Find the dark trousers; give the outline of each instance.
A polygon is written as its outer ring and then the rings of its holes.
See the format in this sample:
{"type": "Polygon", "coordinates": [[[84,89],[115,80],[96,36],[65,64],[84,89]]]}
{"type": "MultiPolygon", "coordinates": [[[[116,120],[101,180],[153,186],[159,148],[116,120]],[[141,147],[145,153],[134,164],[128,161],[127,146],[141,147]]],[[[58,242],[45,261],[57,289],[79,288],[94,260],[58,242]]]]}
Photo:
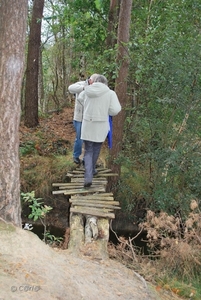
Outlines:
{"type": "Polygon", "coordinates": [[[81,135],[81,130],[82,122],[77,121],[73,120],[73,124],[76,132],[76,137],[74,143],[73,154],[73,158],[79,158],[80,154],[81,156],[82,150],[82,145],[83,141],[80,139],[81,135]]]}
{"type": "Polygon", "coordinates": [[[95,169],[96,165],[100,152],[102,144],[102,141],[101,143],[88,141],[85,140],[84,143],[85,148],[84,157],[85,174],[84,175],[84,183],[92,183],[93,176],[95,172],[95,169]]]}

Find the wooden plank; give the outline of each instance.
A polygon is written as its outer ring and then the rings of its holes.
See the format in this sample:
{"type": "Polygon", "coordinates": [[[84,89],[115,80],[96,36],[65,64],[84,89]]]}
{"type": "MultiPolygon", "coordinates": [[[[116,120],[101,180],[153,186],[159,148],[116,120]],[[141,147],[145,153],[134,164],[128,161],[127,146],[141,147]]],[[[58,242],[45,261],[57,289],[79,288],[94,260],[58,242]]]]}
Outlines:
{"type": "MultiPolygon", "coordinates": [[[[102,177],[98,178],[95,178],[94,176],[93,181],[94,182],[102,182],[107,183],[107,179],[105,178],[100,178],[102,177]]],[[[83,177],[81,178],[71,178],[71,182],[84,182],[84,178],[83,177]]]]}
{"type": "Polygon", "coordinates": [[[74,170],[70,173],[75,174],[84,174],[84,170],[74,170]]]}
{"type": "MultiPolygon", "coordinates": [[[[68,195],[83,194],[98,192],[103,192],[105,191],[105,187],[104,189],[101,185],[101,187],[97,187],[93,188],[91,187],[87,189],[86,188],[74,190],[63,190],[63,193],[64,195],[68,195]]],[[[56,190],[57,194],[59,194],[62,193],[62,190],[60,190],[59,193],[56,190]]]]}
{"type": "Polygon", "coordinates": [[[112,172],[112,170],[110,169],[102,169],[104,170],[95,169],[99,172],[97,173],[101,173],[100,174],[112,172]]]}
{"type": "MultiPolygon", "coordinates": [[[[79,183],[81,184],[72,184],[68,186],[62,186],[58,188],[60,189],[79,189],[84,188],[84,183],[79,183]]],[[[95,183],[93,182],[91,187],[96,188],[97,186],[100,187],[100,186],[105,187],[105,185],[100,183],[95,183]]]]}
{"type": "Polygon", "coordinates": [[[112,197],[98,197],[98,193],[97,196],[89,197],[86,198],[85,196],[81,197],[80,195],[74,196],[71,197],[72,202],[73,201],[75,200],[80,201],[94,201],[92,202],[96,201],[109,202],[114,202],[119,203],[118,201],[114,201],[114,198],[112,197]]]}
{"type": "Polygon", "coordinates": [[[84,202],[78,201],[73,201],[72,203],[72,207],[77,206],[93,207],[96,208],[102,208],[114,210],[115,209],[122,209],[119,206],[111,205],[108,203],[96,203],[98,202],[89,203],[88,201],[84,202]]]}
{"type": "Polygon", "coordinates": [[[70,184],[71,183],[52,183],[52,186],[56,187],[63,186],[70,184]]]}
{"type": "MultiPolygon", "coordinates": [[[[114,173],[110,172],[113,170],[108,169],[102,170],[102,171],[97,169],[98,173],[93,177],[101,177],[105,176],[103,177],[112,176],[117,176],[119,175],[118,173],[114,173]]],[[[67,175],[67,177],[74,178],[78,178],[83,177],[84,173],[83,171],[71,171],[73,172],[68,172],[67,175]]]]}
{"type": "Polygon", "coordinates": [[[76,185],[72,185],[74,184],[67,186],[63,186],[59,187],[60,191],[62,189],[72,189],[70,190],[74,189],[74,190],[78,189],[82,189],[84,187],[83,183],[81,184],[82,183],[76,185]]]}
{"type": "Polygon", "coordinates": [[[106,177],[119,176],[119,174],[117,173],[103,173],[99,174],[99,173],[95,176],[97,177],[101,176],[102,177],[106,177]]]}
{"type": "Polygon", "coordinates": [[[67,173],[66,176],[71,178],[72,177],[83,177],[83,174],[76,174],[76,175],[71,173],[67,173]]]}
{"type": "MultiPolygon", "coordinates": [[[[92,195],[89,195],[89,199],[93,199],[95,197],[100,197],[98,198],[102,197],[104,198],[107,197],[112,197],[113,195],[113,193],[96,193],[92,195]]],[[[71,196],[74,197],[81,197],[79,196],[71,196]]]]}
{"type": "Polygon", "coordinates": [[[57,187],[63,187],[63,188],[71,186],[75,186],[75,187],[80,185],[84,183],[82,182],[77,182],[73,183],[75,182],[71,182],[69,183],[68,183],[57,185],[57,187]]]}
{"type": "MultiPolygon", "coordinates": [[[[113,194],[111,193],[96,193],[92,195],[90,195],[86,198],[89,199],[103,199],[103,200],[107,199],[108,196],[108,200],[113,200],[113,194]]],[[[72,196],[71,199],[75,199],[82,198],[86,199],[85,195],[84,197],[83,197],[79,195],[74,195],[76,196],[72,196]]]]}
{"type": "Polygon", "coordinates": [[[88,209],[88,210],[82,207],[75,207],[77,208],[71,207],[70,210],[70,212],[79,213],[89,215],[101,217],[113,219],[115,218],[115,214],[113,213],[104,212],[99,210],[93,210],[88,209]]]}
{"type": "MultiPolygon", "coordinates": [[[[75,187],[75,188],[79,187],[82,188],[84,184],[84,181],[83,180],[79,182],[73,182],[65,183],[61,184],[63,183],[57,183],[59,184],[55,183],[53,185],[54,187],[58,187],[60,189],[71,188],[75,187]]],[[[98,181],[94,181],[94,179],[92,183],[94,186],[99,185],[105,185],[106,183],[107,182],[98,181]]]]}
{"type": "Polygon", "coordinates": [[[54,195],[59,194],[65,194],[64,191],[65,190],[59,190],[55,191],[52,191],[53,196],[54,195]]]}
{"type": "Polygon", "coordinates": [[[82,197],[78,197],[81,199],[76,198],[78,199],[71,199],[70,197],[69,202],[72,203],[95,203],[93,204],[97,203],[102,204],[108,205],[106,204],[113,205],[119,206],[120,205],[119,201],[107,201],[106,199],[106,201],[103,199],[87,199],[89,198],[84,196],[82,197]]]}
{"type": "Polygon", "coordinates": [[[91,216],[91,212],[107,213],[114,213],[114,209],[106,208],[101,208],[82,206],[77,205],[75,206],[71,206],[72,209],[76,208],[83,209],[89,216],[89,213],[91,216]],[[90,211],[90,213],[88,212],[90,211]]]}

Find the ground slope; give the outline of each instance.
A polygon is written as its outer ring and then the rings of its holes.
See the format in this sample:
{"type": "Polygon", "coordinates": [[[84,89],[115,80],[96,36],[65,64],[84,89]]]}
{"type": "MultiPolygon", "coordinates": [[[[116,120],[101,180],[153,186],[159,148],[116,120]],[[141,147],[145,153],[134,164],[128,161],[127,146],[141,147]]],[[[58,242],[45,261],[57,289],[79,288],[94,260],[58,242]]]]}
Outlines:
{"type": "Polygon", "coordinates": [[[96,299],[101,300],[131,300],[129,299],[141,300],[174,299],[172,298],[159,296],[145,281],[145,280],[133,271],[128,269],[120,263],[110,260],[99,260],[82,257],[77,257],[71,254],[66,250],[53,249],[44,243],[33,233],[7,224],[1,220],[0,223],[0,234],[1,238],[0,249],[0,300],[19,300],[24,299],[35,300],[86,300],[92,300],[96,299]]]}

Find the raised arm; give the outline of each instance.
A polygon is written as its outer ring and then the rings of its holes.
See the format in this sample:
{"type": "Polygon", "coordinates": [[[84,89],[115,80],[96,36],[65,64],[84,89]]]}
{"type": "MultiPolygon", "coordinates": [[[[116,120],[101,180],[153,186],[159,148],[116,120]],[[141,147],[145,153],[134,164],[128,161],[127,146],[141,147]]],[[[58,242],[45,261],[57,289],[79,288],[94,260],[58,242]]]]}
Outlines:
{"type": "Polygon", "coordinates": [[[77,82],[73,84],[68,87],[69,92],[73,94],[77,94],[81,93],[84,89],[85,83],[85,81],[80,81],[78,82],[77,82]]]}

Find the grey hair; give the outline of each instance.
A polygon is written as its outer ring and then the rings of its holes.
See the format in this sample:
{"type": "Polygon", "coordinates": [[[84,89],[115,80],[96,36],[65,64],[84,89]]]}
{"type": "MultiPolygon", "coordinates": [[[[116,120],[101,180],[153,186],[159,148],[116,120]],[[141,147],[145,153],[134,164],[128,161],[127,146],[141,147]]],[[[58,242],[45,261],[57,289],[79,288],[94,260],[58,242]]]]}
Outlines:
{"type": "Polygon", "coordinates": [[[95,82],[100,82],[106,85],[108,85],[108,81],[106,77],[103,75],[98,75],[94,81],[95,82]]]}
{"type": "Polygon", "coordinates": [[[95,82],[96,78],[100,75],[96,73],[95,73],[90,76],[90,77],[93,82],[95,82]]]}

